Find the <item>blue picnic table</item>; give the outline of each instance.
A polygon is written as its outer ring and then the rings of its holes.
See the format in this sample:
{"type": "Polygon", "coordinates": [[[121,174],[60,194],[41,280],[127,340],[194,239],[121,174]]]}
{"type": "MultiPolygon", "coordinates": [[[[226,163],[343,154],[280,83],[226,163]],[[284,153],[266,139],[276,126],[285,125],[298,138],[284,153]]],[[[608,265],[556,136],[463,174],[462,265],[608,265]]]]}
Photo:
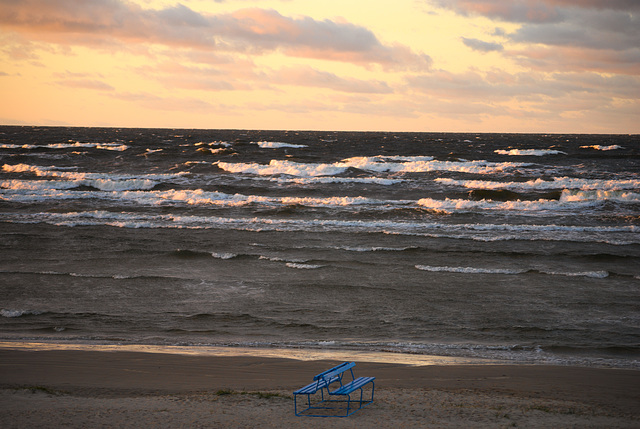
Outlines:
{"type": "Polygon", "coordinates": [[[353,372],[354,362],[345,362],[337,366],[314,376],[312,383],[293,392],[294,396],[294,411],[296,416],[323,417],[347,417],[374,401],[375,377],[355,377],[353,372]],[[306,408],[299,411],[297,400],[300,395],[306,396],[306,408]],[[364,387],[370,384],[371,390],[370,399],[364,397],[364,387]],[[351,397],[352,393],[356,393],[356,400],[351,397]],[[350,374],[350,378],[344,378],[345,373],[350,374]]]}

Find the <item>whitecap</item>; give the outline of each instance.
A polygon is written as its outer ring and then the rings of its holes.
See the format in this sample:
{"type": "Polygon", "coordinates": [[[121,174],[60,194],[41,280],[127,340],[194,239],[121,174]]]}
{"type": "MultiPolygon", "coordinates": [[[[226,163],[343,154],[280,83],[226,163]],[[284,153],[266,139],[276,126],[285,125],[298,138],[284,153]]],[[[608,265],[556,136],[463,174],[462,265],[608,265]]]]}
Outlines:
{"type": "Polygon", "coordinates": [[[534,213],[547,210],[558,211],[575,210],[581,208],[592,207],[601,202],[598,200],[567,200],[563,201],[542,199],[535,201],[524,201],[520,200],[503,202],[483,199],[484,200],[449,199],[439,200],[428,198],[417,200],[418,205],[430,210],[443,213],[478,211],[515,211],[523,213],[534,213]]]}
{"type": "Polygon", "coordinates": [[[515,163],[511,162],[497,163],[480,160],[470,161],[441,161],[433,160],[433,157],[392,157],[377,156],[373,157],[354,157],[330,164],[301,163],[283,160],[271,160],[269,164],[247,163],[232,163],[219,161],[215,164],[223,170],[233,173],[264,175],[287,175],[299,177],[334,176],[344,173],[350,168],[355,168],[371,172],[382,173],[422,173],[436,171],[448,171],[481,174],[490,174],[532,165],[528,163],[515,163]]]}
{"type": "Polygon", "coordinates": [[[493,190],[497,189],[520,190],[546,190],[569,189],[595,190],[600,189],[607,190],[630,189],[635,189],[640,188],[640,180],[632,179],[613,179],[609,180],[572,178],[564,176],[565,177],[555,177],[550,180],[536,179],[523,182],[502,182],[478,180],[459,180],[447,178],[438,178],[434,181],[449,186],[458,186],[473,189],[488,189],[493,190]]]}
{"type": "Polygon", "coordinates": [[[521,274],[526,272],[529,270],[515,270],[511,269],[489,268],[462,267],[438,266],[416,265],[414,267],[422,271],[439,272],[464,273],[467,274],[510,274],[508,275],[517,274],[521,274]]]}
{"type": "Polygon", "coordinates": [[[256,144],[261,148],[268,148],[272,149],[283,148],[303,148],[308,147],[307,145],[295,144],[280,142],[276,142],[261,141],[257,142],[253,142],[251,143],[256,144]]]}
{"type": "Polygon", "coordinates": [[[42,312],[30,310],[8,309],[0,309],[0,316],[7,318],[15,318],[27,315],[38,315],[42,314],[42,312]]]}
{"type": "Polygon", "coordinates": [[[299,263],[295,263],[289,262],[290,263],[286,263],[286,266],[291,268],[302,269],[316,269],[321,268],[324,266],[323,265],[303,264],[299,263]]]}
{"type": "Polygon", "coordinates": [[[607,151],[620,149],[624,149],[625,148],[619,145],[610,145],[606,146],[598,145],[589,145],[587,146],[580,146],[580,148],[587,149],[593,149],[603,151],[607,151]]]}
{"type": "Polygon", "coordinates": [[[549,275],[556,275],[572,277],[585,277],[602,279],[609,276],[609,272],[605,271],[598,271],[576,272],[564,272],[546,271],[540,270],[541,273],[549,275]]]}
{"type": "Polygon", "coordinates": [[[605,201],[609,200],[613,201],[633,203],[640,202],[640,194],[634,192],[617,190],[589,190],[585,191],[581,190],[563,190],[560,200],[562,202],[574,202],[605,201]]]}
{"type": "Polygon", "coordinates": [[[509,150],[496,150],[493,152],[501,155],[516,156],[534,156],[557,155],[567,155],[567,153],[559,150],[549,149],[511,149],[509,150]]]}
{"type": "Polygon", "coordinates": [[[220,253],[215,252],[211,253],[211,256],[217,259],[227,260],[230,259],[237,257],[239,255],[232,253],[220,253]]]}
{"type": "Polygon", "coordinates": [[[305,185],[316,184],[327,184],[336,183],[338,184],[351,183],[374,184],[388,186],[406,182],[402,179],[393,179],[373,177],[337,177],[326,176],[322,177],[308,177],[304,178],[290,177],[277,177],[260,180],[268,180],[281,183],[305,185]]]}

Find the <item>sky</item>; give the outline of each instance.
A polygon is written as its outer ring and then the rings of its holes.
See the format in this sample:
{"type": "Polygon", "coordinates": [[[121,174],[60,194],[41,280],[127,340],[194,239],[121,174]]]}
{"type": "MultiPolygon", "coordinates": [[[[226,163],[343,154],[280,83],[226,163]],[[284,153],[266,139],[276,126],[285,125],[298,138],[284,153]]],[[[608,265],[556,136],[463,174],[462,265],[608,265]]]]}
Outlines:
{"type": "Polygon", "coordinates": [[[181,128],[443,132],[640,133],[640,0],[327,0],[0,0],[0,125],[38,125],[181,128]]]}

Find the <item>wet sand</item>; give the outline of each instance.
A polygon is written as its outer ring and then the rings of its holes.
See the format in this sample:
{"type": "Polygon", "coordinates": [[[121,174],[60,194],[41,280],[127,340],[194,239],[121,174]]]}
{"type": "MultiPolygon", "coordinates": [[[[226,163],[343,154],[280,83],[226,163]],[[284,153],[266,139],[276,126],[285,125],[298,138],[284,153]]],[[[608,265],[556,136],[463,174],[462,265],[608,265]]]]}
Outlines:
{"type": "Polygon", "coordinates": [[[0,350],[0,427],[201,427],[284,428],[302,424],[308,427],[547,427],[640,428],[640,371],[615,369],[530,365],[439,365],[417,366],[356,361],[356,376],[376,376],[375,402],[348,418],[326,419],[294,416],[292,391],[309,383],[314,375],[341,362],[330,360],[301,360],[255,356],[196,356],[158,353],[63,350],[46,351],[0,350]]]}

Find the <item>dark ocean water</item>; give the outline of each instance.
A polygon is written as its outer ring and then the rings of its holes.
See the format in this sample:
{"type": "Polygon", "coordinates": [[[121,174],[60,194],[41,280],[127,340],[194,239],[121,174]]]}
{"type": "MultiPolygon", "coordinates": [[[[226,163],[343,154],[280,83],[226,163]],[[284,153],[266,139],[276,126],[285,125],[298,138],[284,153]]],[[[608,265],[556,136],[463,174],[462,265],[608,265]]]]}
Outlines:
{"type": "Polygon", "coordinates": [[[508,362],[574,364],[640,368],[640,140],[638,136],[411,133],[290,132],[267,131],[0,127],[0,340],[114,344],[215,345],[386,351],[499,359],[508,362]]]}

